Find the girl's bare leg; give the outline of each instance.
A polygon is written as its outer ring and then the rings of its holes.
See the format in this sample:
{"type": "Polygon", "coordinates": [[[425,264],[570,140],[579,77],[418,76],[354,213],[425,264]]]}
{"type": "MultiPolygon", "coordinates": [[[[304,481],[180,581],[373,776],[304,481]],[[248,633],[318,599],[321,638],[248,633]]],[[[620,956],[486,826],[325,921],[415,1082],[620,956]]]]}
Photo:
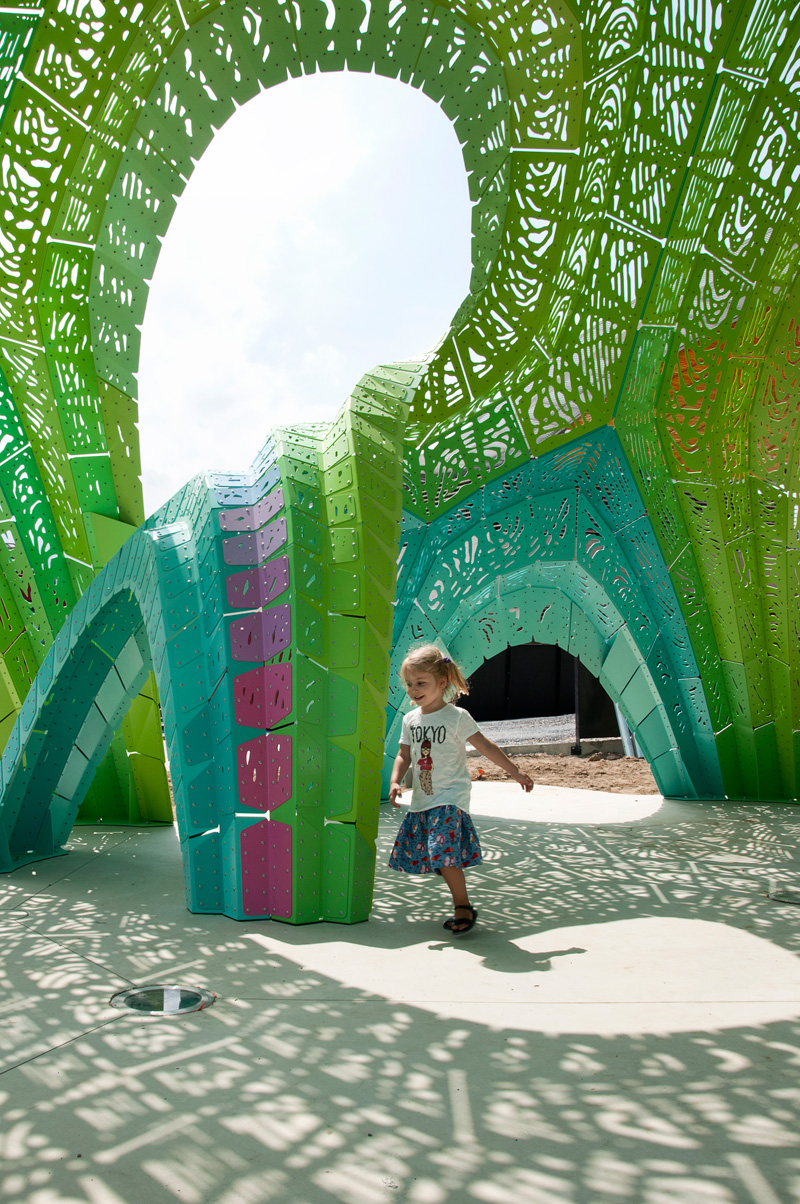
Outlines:
{"type": "Polygon", "coordinates": [[[442,867],[440,872],[450,890],[453,899],[454,911],[454,926],[453,931],[459,932],[462,927],[466,927],[471,919],[470,915],[457,916],[457,910],[464,909],[471,911],[465,877],[463,869],[459,867],[442,867]]]}
{"type": "Polygon", "coordinates": [[[461,867],[442,867],[440,872],[451,892],[454,907],[470,906],[464,871],[461,867]]]}

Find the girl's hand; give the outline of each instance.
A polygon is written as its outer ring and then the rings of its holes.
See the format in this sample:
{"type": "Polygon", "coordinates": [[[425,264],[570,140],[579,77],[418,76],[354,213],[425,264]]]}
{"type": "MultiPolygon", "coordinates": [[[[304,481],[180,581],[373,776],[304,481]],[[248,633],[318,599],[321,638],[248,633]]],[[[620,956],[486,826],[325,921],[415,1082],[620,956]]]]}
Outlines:
{"type": "Polygon", "coordinates": [[[398,783],[392,783],[390,787],[389,796],[389,801],[392,806],[399,809],[401,805],[400,800],[403,790],[402,784],[398,783]]]}
{"type": "Polygon", "coordinates": [[[514,779],[518,781],[524,791],[529,792],[533,790],[534,782],[530,776],[522,772],[514,773],[514,779]]]}

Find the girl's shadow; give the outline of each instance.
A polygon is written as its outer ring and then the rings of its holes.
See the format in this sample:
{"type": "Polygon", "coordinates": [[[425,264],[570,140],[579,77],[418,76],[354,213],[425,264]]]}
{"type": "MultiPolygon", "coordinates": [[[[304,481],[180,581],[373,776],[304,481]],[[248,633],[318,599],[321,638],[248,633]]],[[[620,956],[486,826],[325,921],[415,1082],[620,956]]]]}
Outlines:
{"type": "MultiPolygon", "coordinates": [[[[502,973],[517,973],[546,972],[552,970],[552,958],[585,953],[585,949],[577,947],[540,952],[531,952],[520,947],[512,941],[505,941],[501,944],[497,944],[498,934],[494,933],[491,942],[481,942],[478,935],[464,943],[464,950],[481,960],[485,968],[502,973]]],[[[453,940],[432,943],[429,947],[432,951],[441,951],[452,948],[461,939],[457,937],[453,940]]]]}

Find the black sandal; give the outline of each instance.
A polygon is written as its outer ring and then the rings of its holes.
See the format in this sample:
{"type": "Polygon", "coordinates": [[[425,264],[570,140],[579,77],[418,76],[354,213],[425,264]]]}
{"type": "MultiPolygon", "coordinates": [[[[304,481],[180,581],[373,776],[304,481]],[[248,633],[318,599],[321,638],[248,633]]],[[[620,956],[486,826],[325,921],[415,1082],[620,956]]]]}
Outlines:
{"type": "Polygon", "coordinates": [[[446,921],[443,925],[444,928],[452,932],[453,935],[461,935],[472,929],[478,917],[478,912],[470,905],[459,905],[454,907],[454,911],[463,910],[469,910],[472,914],[470,919],[460,919],[456,916],[446,921]],[[460,925],[456,929],[454,925],[460,925]]]}

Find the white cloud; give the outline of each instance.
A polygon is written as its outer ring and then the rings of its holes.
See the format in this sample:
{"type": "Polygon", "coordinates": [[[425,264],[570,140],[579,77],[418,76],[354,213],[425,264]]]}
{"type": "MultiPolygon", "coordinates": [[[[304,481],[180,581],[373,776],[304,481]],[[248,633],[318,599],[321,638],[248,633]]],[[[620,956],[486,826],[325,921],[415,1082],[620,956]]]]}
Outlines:
{"type": "Polygon", "coordinates": [[[449,120],[427,97],[394,80],[346,73],[306,77],[270,89],[239,110],[214,139],[196,169],[180,201],[157,265],[143,327],[139,378],[140,422],[146,510],[149,514],[191,476],[204,468],[238,470],[248,467],[273,424],[330,420],[361,374],[376,364],[418,355],[436,343],[469,288],[470,208],[461,151],[449,120]]]}

